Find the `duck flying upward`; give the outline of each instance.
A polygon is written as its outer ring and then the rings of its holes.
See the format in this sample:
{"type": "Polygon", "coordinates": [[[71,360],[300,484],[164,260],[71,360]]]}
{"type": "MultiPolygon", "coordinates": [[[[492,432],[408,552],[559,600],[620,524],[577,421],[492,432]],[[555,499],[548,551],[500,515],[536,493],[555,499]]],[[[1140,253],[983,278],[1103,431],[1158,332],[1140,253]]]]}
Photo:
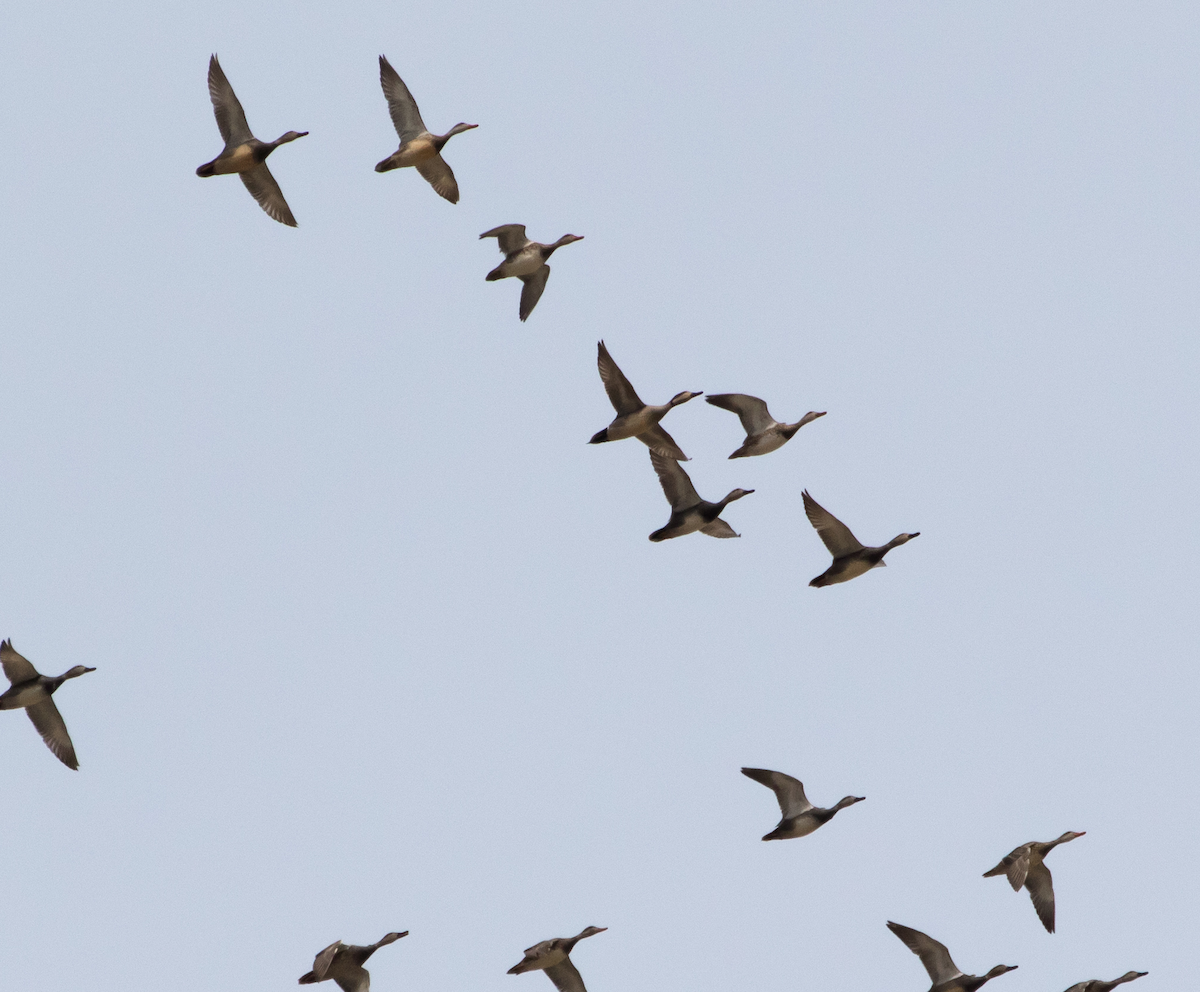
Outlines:
{"type": "Polygon", "coordinates": [[[1044,862],[1045,857],[1057,846],[1083,836],[1086,832],[1067,831],[1055,840],[1048,842],[1031,842],[1016,848],[992,869],[984,873],[984,878],[1005,875],[1014,891],[1026,888],[1039,918],[1048,933],[1055,932],[1055,899],[1051,872],[1044,862]]]}
{"type": "Polygon", "coordinates": [[[802,781],[781,772],[758,768],[742,767],[742,774],[769,788],[774,792],[781,811],[781,820],[773,830],[760,839],[765,841],[803,837],[811,833],[830,820],[842,809],[862,801],[865,797],[846,796],[833,807],[828,809],[815,807],[807,800],[802,781]]]}
{"type": "Polygon", "coordinates": [[[652,449],[649,456],[665,495],[672,508],[671,517],[666,525],[648,536],[650,541],[657,542],[686,535],[698,531],[716,538],[730,538],[741,537],[719,515],[729,503],[755,492],[754,490],[734,489],[721,501],[713,503],[701,499],[694,488],[688,475],[675,458],[665,456],[652,449]]]}
{"type": "Polygon", "coordinates": [[[789,440],[806,424],[826,415],[826,412],[809,412],[797,422],[793,424],[778,422],[770,415],[766,402],[759,398],[743,394],[718,394],[706,396],[706,401],[710,404],[737,414],[746,433],[745,442],[728,457],[731,459],[761,455],[777,450],[789,440]]]}
{"type": "Polygon", "coordinates": [[[571,961],[569,955],[577,943],[583,939],[605,931],[607,928],[589,926],[575,936],[568,938],[557,938],[543,941],[525,950],[523,959],[506,973],[513,975],[535,970],[544,970],[559,992],[587,992],[582,977],[571,961]]]}
{"type": "Polygon", "coordinates": [[[635,437],[659,454],[678,460],[689,460],[672,438],[661,426],[660,422],[670,410],[702,394],[694,391],[684,391],[677,394],[666,404],[652,407],[643,402],[610,355],[603,341],[599,341],[597,362],[600,376],[610,401],[617,414],[609,426],[593,435],[589,443],[595,444],[635,437]]]}
{"type": "Polygon", "coordinates": [[[380,81],[394,127],[400,139],[399,149],[377,164],[374,171],[381,173],[405,167],[414,167],[436,192],[451,203],[458,203],[459,189],[453,172],[441,155],[441,150],[452,136],[479,126],[460,122],[443,135],[433,135],[425,126],[416,103],[407,87],[385,56],[379,55],[380,81]]]}
{"type": "Polygon", "coordinates": [[[380,948],[408,935],[408,931],[388,933],[376,943],[369,945],[347,945],[339,940],[328,946],[316,955],[312,970],[299,978],[298,984],[314,984],[333,979],[343,992],[370,992],[370,974],[362,965],[380,948]]]}
{"type": "Polygon", "coordinates": [[[890,550],[919,536],[920,532],[900,534],[881,547],[864,547],[844,524],[821,506],[805,490],[802,495],[805,512],[810,522],[833,557],[832,565],[823,573],[810,581],[809,586],[820,587],[848,581],[876,567],[884,567],[883,558],[890,550]]]}
{"type": "Polygon", "coordinates": [[[265,161],[275,148],[304,136],[310,132],[288,131],[273,142],[263,142],[252,135],[242,107],[214,54],[210,59],[208,78],[209,92],[220,134],[226,145],[218,157],[196,169],[197,175],[203,177],[236,173],[263,210],[272,218],[288,226],[296,227],[297,223],[265,161]]]}
{"type": "Polygon", "coordinates": [[[505,255],[505,260],[486,276],[486,281],[495,281],[510,277],[520,278],[523,283],[519,309],[519,318],[523,323],[532,312],[543,292],[550,274],[550,267],[545,262],[558,248],[584,238],[573,234],[566,234],[552,244],[546,245],[527,239],[524,224],[507,224],[499,226],[481,234],[480,239],[491,237],[497,238],[500,251],[505,255]]]}
{"type": "Polygon", "coordinates": [[[982,976],[965,975],[954,963],[944,945],[921,932],[890,921],[886,925],[913,953],[918,955],[933,982],[929,992],[973,992],[992,979],[1010,971],[1015,970],[1017,966],[998,965],[982,976]]]}
{"type": "Polygon", "coordinates": [[[29,661],[15,651],[10,640],[0,641],[0,663],[12,686],[0,696],[0,710],[24,708],[35,727],[52,753],[70,769],[78,770],[78,763],[73,745],[64,721],[51,697],[66,681],[97,669],[78,665],[58,677],[41,676],[29,661]]]}

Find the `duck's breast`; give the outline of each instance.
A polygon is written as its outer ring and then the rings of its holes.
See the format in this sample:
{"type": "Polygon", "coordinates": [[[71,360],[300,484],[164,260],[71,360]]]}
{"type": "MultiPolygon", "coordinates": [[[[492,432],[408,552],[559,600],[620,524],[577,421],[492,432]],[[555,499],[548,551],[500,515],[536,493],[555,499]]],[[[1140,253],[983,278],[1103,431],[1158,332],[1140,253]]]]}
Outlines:
{"type": "Polygon", "coordinates": [[[231,174],[245,172],[255,167],[258,163],[249,144],[242,144],[226,155],[221,156],[214,164],[214,174],[231,174]]]}

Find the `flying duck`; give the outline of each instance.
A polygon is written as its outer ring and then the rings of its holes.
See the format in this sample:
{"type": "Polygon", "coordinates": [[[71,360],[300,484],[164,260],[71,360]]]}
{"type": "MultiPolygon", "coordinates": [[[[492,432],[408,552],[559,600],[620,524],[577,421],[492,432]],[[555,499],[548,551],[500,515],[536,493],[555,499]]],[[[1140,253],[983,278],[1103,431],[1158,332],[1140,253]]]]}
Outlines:
{"type": "Polygon", "coordinates": [[[651,406],[644,403],[612,358],[602,340],[598,344],[598,369],[605,389],[617,415],[608,427],[596,433],[588,442],[594,444],[636,437],[653,450],[669,458],[680,460],[689,460],[672,438],[661,426],[660,422],[671,409],[703,394],[695,391],[684,391],[677,394],[665,405],[651,406]]]}
{"type": "Polygon", "coordinates": [[[604,932],[607,928],[589,926],[575,936],[568,938],[559,938],[543,941],[525,950],[523,960],[508,970],[508,974],[518,974],[535,970],[544,970],[559,992],[587,992],[582,977],[571,961],[569,955],[579,940],[604,932]]]}
{"type": "Polygon", "coordinates": [[[70,769],[78,770],[78,763],[73,745],[64,721],[51,697],[65,681],[96,670],[79,664],[58,677],[41,676],[29,661],[15,651],[10,640],[0,641],[0,663],[12,686],[0,696],[0,710],[24,708],[49,749],[70,769]]]}
{"type": "Polygon", "coordinates": [[[965,975],[953,962],[946,947],[922,932],[889,921],[886,926],[907,945],[913,953],[917,954],[930,976],[933,984],[928,992],[973,992],[992,979],[1012,970],[1016,970],[1017,966],[998,965],[982,976],[965,975]]]}
{"type": "Polygon", "coordinates": [[[453,204],[459,201],[459,190],[453,171],[441,156],[441,150],[449,139],[455,135],[479,126],[460,122],[443,135],[435,135],[428,131],[422,119],[417,105],[406,85],[385,57],[380,54],[379,61],[381,86],[388,104],[390,116],[400,139],[399,149],[376,165],[374,171],[381,173],[409,166],[413,166],[438,194],[453,204]]]}
{"type": "Polygon", "coordinates": [[[248,190],[264,211],[272,218],[288,226],[297,227],[296,222],[280,189],[264,160],[279,146],[305,136],[310,132],[288,131],[273,142],[263,142],[254,137],[250,130],[242,107],[214,53],[209,60],[208,87],[218,127],[226,146],[218,157],[196,169],[196,174],[201,177],[237,173],[248,190]]]}
{"type": "Polygon", "coordinates": [[[865,797],[846,796],[830,809],[815,807],[807,800],[802,782],[793,777],[783,773],[766,769],[742,767],[741,773],[774,791],[781,811],[781,820],[772,831],[760,838],[765,841],[796,838],[808,835],[833,818],[839,810],[862,801],[865,797]]]}
{"type": "Polygon", "coordinates": [[[553,244],[547,245],[529,240],[525,232],[525,224],[508,224],[499,226],[481,234],[479,238],[497,237],[500,251],[505,255],[505,260],[486,276],[486,281],[495,281],[509,277],[519,277],[523,283],[519,309],[520,320],[525,321],[532,312],[544,290],[551,271],[546,261],[558,248],[584,238],[573,234],[565,234],[553,244]]]}
{"type": "Polygon", "coordinates": [[[805,489],[802,495],[806,515],[833,557],[832,565],[823,573],[810,581],[809,586],[820,587],[848,581],[876,567],[884,567],[883,558],[890,550],[919,536],[920,532],[902,533],[881,547],[864,547],[844,524],[817,503],[805,489]]]}
{"type": "Polygon", "coordinates": [[[793,424],[778,422],[770,414],[766,403],[762,399],[744,394],[718,394],[705,397],[708,403],[737,414],[746,433],[745,442],[729,456],[730,459],[762,455],[777,450],[793,437],[804,425],[820,417],[825,416],[826,412],[809,412],[797,422],[793,424]]]}
{"type": "Polygon", "coordinates": [[[1049,852],[1059,845],[1083,836],[1086,832],[1067,831],[1055,840],[1048,842],[1030,842],[1015,849],[992,869],[984,873],[984,877],[1006,875],[1014,891],[1019,891],[1022,886],[1027,889],[1038,916],[1047,931],[1051,933],[1055,932],[1055,901],[1051,872],[1043,861],[1049,852]]]}
{"type": "Polygon", "coordinates": [[[1097,979],[1078,983],[1064,992],[1111,992],[1117,985],[1132,981],[1148,974],[1148,972],[1129,971],[1122,976],[1111,981],[1105,981],[1097,979]]]}
{"type": "Polygon", "coordinates": [[[718,538],[730,538],[741,537],[719,516],[727,504],[754,492],[754,490],[734,489],[721,501],[713,503],[701,499],[694,488],[688,475],[675,458],[665,456],[652,449],[650,458],[666,497],[672,508],[670,519],[666,525],[649,535],[649,540],[657,542],[686,535],[696,531],[718,538]]]}
{"type": "Polygon", "coordinates": [[[343,992],[370,992],[370,975],[363,965],[378,949],[408,935],[406,931],[389,933],[374,944],[364,946],[343,944],[339,939],[317,954],[312,970],[299,978],[298,984],[313,984],[333,979],[343,992]]]}

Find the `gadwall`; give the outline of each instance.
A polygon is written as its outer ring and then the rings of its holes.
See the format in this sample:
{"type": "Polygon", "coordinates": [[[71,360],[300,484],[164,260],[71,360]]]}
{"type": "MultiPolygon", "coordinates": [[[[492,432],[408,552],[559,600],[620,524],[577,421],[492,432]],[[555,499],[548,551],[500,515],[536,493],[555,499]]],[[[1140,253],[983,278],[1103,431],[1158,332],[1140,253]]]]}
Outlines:
{"type": "Polygon", "coordinates": [[[651,449],[650,458],[666,497],[672,508],[671,517],[666,525],[649,535],[649,540],[657,542],[686,535],[696,531],[718,538],[734,538],[740,536],[719,516],[726,505],[755,491],[736,488],[720,501],[713,503],[701,499],[694,488],[688,475],[675,458],[665,456],[651,449]]]}
{"type": "Polygon", "coordinates": [[[774,792],[781,811],[781,820],[772,831],[760,838],[765,841],[803,837],[813,832],[830,820],[842,809],[862,801],[865,797],[846,796],[830,809],[815,807],[807,800],[802,782],[787,774],[767,769],[742,767],[741,773],[769,788],[774,792]]]}
{"type": "Polygon", "coordinates": [[[544,970],[559,992],[587,992],[582,978],[568,956],[579,941],[604,931],[608,928],[589,926],[575,936],[568,938],[559,938],[543,941],[525,950],[523,960],[508,970],[507,974],[518,974],[535,970],[544,970]]]}
{"type": "Polygon", "coordinates": [[[405,167],[414,167],[438,194],[453,204],[459,201],[459,189],[453,172],[440,153],[447,141],[457,134],[479,126],[460,122],[443,135],[435,135],[428,131],[422,119],[417,105],[406,85],[384,56],[380,54],[379,61],[381,86],[388,104],[390,116],[400,139],[398,150],[376,165],[375,171],[381,173],[405,167]]]}
{"type": "Polygon", "coordinates": [[[0,696],[0,710],[24,708],[49,749],[69,768],[77,771],[78,763],[73,745],[64,721],[51,697],[65,681],[96,670],[79,664],[58,677],[41,676],[29,661],[15,651],[10,640],[0,641],[0,659],[5,675],[13,685],[0,696]]]}
{"type": "Polygon", "coordinates": [[[745,442],[729,456],[730,459],[762,455],[777,450],[789,440],[806,424],[820,417],[825,416],[826,412],[809,412],[797,422],[793,424],[778,422],[770,415],[766,402],[759,398],[743,394],[718,394],[705,397],[708,403],[737,414],[746,433],[745,442]]]}
{"type": "Polygon", "coordinates": [[[1048,842],[1030,842],[1015,849],[991,870],[985,872],[983,877],[1006,875],[1014,891],[1019,891],[1022,886],[1027,889],[1038,916],[1048,932],[1053,933],[1055,929],[1055,901],[1051,872],[1043,862],[1049,852],[1059,845],[1083,836],[1086,832],[1067,831],[1055,840],[1048,842]]]}
{"type": "Polygon", "coordinates": [[[992,979],[1012,970],[1016,970],[1017,966],[998,965],[982,976],[965,975],[953,962],[946,947],[922,932],[889,921],[886,926],[907,945],[913,953],[917,954],[933,981],[929,992],[973,992],[992,979]]]}
{"type": "Polygon", "coordinates": [[[333,979],[343,992],[370,992],[370,975],[363,965],[378,949],[408,935],[406,931],[389,933],[374,944],[364,946],[343,944],[339,939],[317,954],[311,971],[299,978],[298,984],[313,984],[333,979]]]}
{"type": "Polygon", "coordinates": [[[519,277],[523,283],[519,309],[520,320],[525,321],[532,312],[544,290],[551,271],[546,261],[558,248],[584,238],[573,234],[565,234],[553,244],[547,245],[529,240],[525,232],[525,224],[508,224],[499,226],[481,234],[479,238],[497,237],[500,251],[505,255],[505,260],[486,276],[486,281],[495,281],[509,277],[519,277]]]}
{"type": "Polygon", "coordinates": [[[863,574],[873,568],[885,566],[884,557],[890,550],[919,536],[920,532],[902,533],[881,547],[864,547],[844,524],[817,503],[805,490],[802,495],[806,515],[833,557],[832,565],[823,573],[810,581],[809,586],[820,587],[848,581],[863,574]]]}
{"type": "Polygon", "coordinates": [[[1148,972],[1129,971],[1122,976],[1111,981],[1106,981],[1095,979],[1079,983],[1069,988],[1064,992],[1109,992],[1118,985],[1146,976],[1148,972]]]}
{"type": "Polygon", "coordinates": [[[598,344],[598,369],[607,394],[617,414],[609,426],[593,435],[589,443],[594,444],[636,437],[653,450],[669,458],[680,460],[689,460],[672,438],[661,426],[660,422],[670,410],[703,393],[694,391],[684,391],[677,394],[665,405],[653,406],[644,403],[612,358],[602,340],[598,344]]]}
{"type": "Polygon", "coordinates": [[[275,220],[292,227],[298,226],[278,185],[265,163],[266,158],[279,146],[305,136],[310,132],[288,131],[273,142],[263,142],[254,137],[248,126],[243,109],[219,64],[217,57],[214,53],[210,59],[208,78],[209,92],[220,134],[226,145],[217,158],[197,168],[197,175],[203,177],[237,173],[247,189],[266,213],[275,220]]]}

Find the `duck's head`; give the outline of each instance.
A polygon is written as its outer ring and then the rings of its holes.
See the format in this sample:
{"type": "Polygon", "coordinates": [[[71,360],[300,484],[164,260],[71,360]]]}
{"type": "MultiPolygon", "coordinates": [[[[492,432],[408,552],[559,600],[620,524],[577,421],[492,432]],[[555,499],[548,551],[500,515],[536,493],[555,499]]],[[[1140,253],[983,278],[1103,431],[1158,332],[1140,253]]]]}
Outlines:
{"type": "Polygon", "coordinates": [[[408,935],[408,930],[403,932],[391,932],[385,935],[378,943],[380,946],[389,944],[408,935]]]}
{"type": "Polygon", "coordinates": [[[1148,975],[1148,972],[1129,971],[1118,980],[1120,982],[1127,982],[1148,975]]]}
{"type": "Polygon", "coordinates": [[[479,125],[460,122],[450,129],[446,136],[448,138],[460,133],[479,127],[479,125]]]}
{"type": "Polygon", "coordinates": [[[899,546],[921,535],[920,532],[914,532],[912,533],[902,533],[896,536],[889,544],[892,547],[899,546]]]}
{"type": "Polygon", "coordinates": [[[682,391],[674,396],[669,402],[668,406],[673,407],[682,404],[702,395],[704,391],[682,391]]]}
{"type": "Polygon", "coordinates": [[[564,234],[555,244],[555,248],[584,239],[584,236],[579,236],[572,234],[564,234]]]}
{"type": "Polygon", "coordinates": [[[61,676],[65,679],[77,677],[83,674],[95,671],[96,668],[78,665],[72,668],[61,676]]]}
{"type": "Polygon", "coordinates": [[[1016,970],[1018,966],[1001,965],[994,966],[986,975],[985,978],[989,980],[1011,971],[1016,970]]]}
{"type": "Polygon", "coordinates": [[[1067,831],[1060,836],[1055,843],[1063,843],[1071,841],[1086,834],[1086,831],[1082,831],[1078,832],[1074,831],[1067,831]]]}
{"type": "Polygon", "coordinates": [[[309,135],[309,132],[297,132],[293,130],[287,132],[278,138],[274,143],[274,144],[278,145],[296,140],[301,137],[309,135]]]}
{"type": "Polygon", "coordinates": [[[846,796],[838,802],[835,808],[839,810],[859,802],[864,801],[866,797],[862,797],[846,796]]]}
{"type": "Polygon", "coordinates": [[[737,488],[729,493],[725,498],[724,503],[728,504],[756,491],[737,488]]]}
{"type": "Polygon", "coordinates": [[[607,930],[608,928],[604,927],[588,926],[578,935],[577,940],[592,936],[607,930]]]}

